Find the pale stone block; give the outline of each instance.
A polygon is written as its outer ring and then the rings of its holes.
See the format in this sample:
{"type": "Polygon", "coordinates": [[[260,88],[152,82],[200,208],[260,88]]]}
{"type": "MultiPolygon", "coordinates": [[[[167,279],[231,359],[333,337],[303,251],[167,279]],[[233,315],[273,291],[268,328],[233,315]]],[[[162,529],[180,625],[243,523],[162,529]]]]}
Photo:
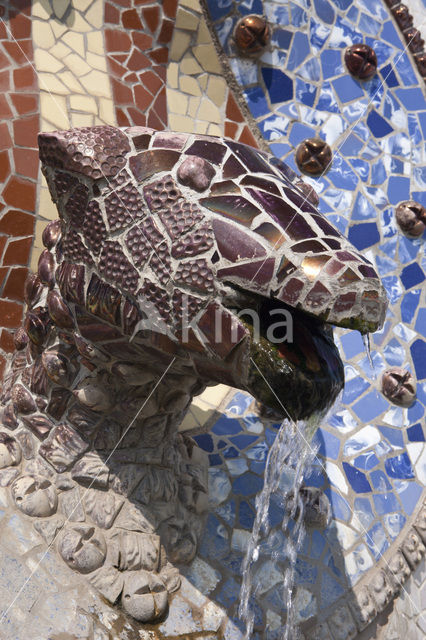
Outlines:
{"type": "Polygon", "coordinates": [[[191,34],[180,32],[173,37],[171,48],[169,54],[169,61],[179,61],[187,50],[190,44],[191,40],[191,34]]]}
{"type": "Polygon", "coordinates": [[[67,30],[67,26],[58,21],[51,21],[51,26],[56,38],[59,39],[67,30]]]}
{"type": "Polygon", "coordinates": [[[207,133],[208,123],[199,121],[198,120],[195,124],[195,133],[204,134],[206,134],[207,133]]]}
{"type": "Polygon", "coordinates": [[[207,93],[208,97],[212,100],[215,105],[219,107],[225,104],[225,99],[227,88],[226,82],[222,77],[212,76],[209,80],[208,84],[207,93]]]}
{"type": "Polygon", "coordinates": [[[179,65],[176,63],[170,63],[167,70],[167,86],[171,88],[176,89],[178,88],[178,79],[179,65]]]}
{"type": "Polygon", "coordinates": [[[73,113],[72,112],[71,117],[72,127],[89,127],[94,125],[94,116],[89,114],[73,113]]]}
{"type": "Polygon", "coordinates": [[[96,0],[90,8],[85,15],[86,20],[96,29],[101,29],[103,25],[103,2],[96,0]]]}
{"type": "Polygon", "coordinates": [[[72,53],[65,57],[64,61],[71,71],[77,76],[82,76],[90,72],[90,66],[86,63],[84,59],[75,53],[72,53]]]}
{"type": "Polygon", "coordinates": [[[64,35],[62,40],[72,49],[78,54],[83,57],[85,56],[85,51],[84,38],[82,34],[73,31],[69,31],[64,35]]]}
{"type": "Polygon", "coordinates": [[[97,69],[101,71],[107,72],[107,66],[106,59],[104,55],[98,55],[90,52],[86,52],[86,60],[89,65],[93,68],[97,69]]]}
{"type": "Polygon", "coordinates": [[[95,32],[88,33],[86,37],[87,37],[87,46],[88,50],[96,54],[101,55],[105,55],[104,41],[102,31],[93,31],[95,32]]]}
{"type": "Polygon", "coordinates": [[[93,97],[85,95],[72,95],[70,98],[70,108],[79,111],[84,111],[93,114],[98,114],[98,106],[95,99],[93,97]]]}
{"type": "Polygon", "coordinates": [[[187,53],[182,60],[180,66],[180,70],[182,74],[191,75],[195,75],[201,73],[203,70],[201,66],[199,65],[197,61],[191,53],[187,53]]]}
{"type": "Polygon", "coordinates": [[[45,20],[34,20],[32,24],[32,32],[33,42],[35,45],[44,49],[48,49],[55,44],[55,37],[49,22],[45,20]]]}
{"type": "Polygon", "coordinates": [[[44,71],[54,73],[58,72],[63,66],[62,62],[58,60],[48,52],[42,49],[36,49],[34,53],[34,60],[37,71],[44,71]]]}
{"type": "Polygon", "coordinates": [[[170,109],[176,114],[180,114],[185,116],[187,114],[188,102],[188,98],[184,95],[179,92],[174,90],[168,89],[167,92],[167,101],[170,109]]]}
{"type": "Polygon", "coordinates": [[[40,0],[37,2],[32,4],[32,18],[39,18],[43,20],[49,20],[51,15],[51,10],[49,0],[40,0]]]}
{"type": "Polygon", "coordinates": [[[199,85],[195,78],[191,76],[186,76],[184,75],[180,77],[179,83],[181,91],[189,94],[195,96],[201,96],[201,90],[199,85]]]}
{"type": "Polygon", "coordinates": [[[111,90],[109,78],[107,74],[101,71],[97,70],[92,70],[86,75],[80,79],[81,82],[86,90],[90,95],[94,95],[100,97],[111,98],[111,90]]]}
{"type": "Polygon", "coordinates": [[[201,8],[199,0],[181,0],[179,4],[182,6],[185,6],[191,9],[192,9],[198,13],[201,13],[201,8]]]}
{"type": "Polygon", "coordinates": [[[205,120],[211,123],[222,123],[222,117],[220,112],[218,108],[211,101],[206,98],[204,98],[201,103],[198,115],[200,119],[205,120]]]}
{"type": "Polygon", "coordinates": [[[56,58],[62,59],[64,57],[71,52],[70,48],[65,45],[61,42],[57,42],[54,46],[50,48],[49,53],[50,53],[56,58]]]}
{"type": "Polygon", "coordinates": [[[68,88],[62,83],[58,76],[50,73],[45,73],[39,72],[38,77],[39,85],[40,89],[47,91],[47,92],[62,95],[68,95],[70,92],[68,88]]]}
{"type": "Polygon", "coordinates": [[[189,100],[188,111],[188,115],[192,117],[193,118],[195,118],[199,108],[201,100],[197,97],[190,97],[189,100]]]}
{"type": "Polygon", "coordinates": [[[113,100],[105,98],[100,98],[99,103],[99,114],[101,119],[104,123],[112,125],[116,125],[116,117],[113,100]]]}
{"type": "Polygon", "coordinates": [[[69,88],[70,92],[77,93],[86,93],[83,87],[80,83],[70,71],[65,71],[61,73],[60,72],[59,77],[65,85],[69,88]]]}
{"type": "Polygon", "coordinates": [[[207,25],[205,20],[201,18],[198,31],[196,44],[198,45],[203,44],[207,44],[211,43],[211,36],[207,25]]]}
{"type": "MultiPolygon", "coordinates": [[[[198,28],[199,18],[190,12],[180,7],[179,7],[177,12],[176,21],[175,25],[176,29],[183,29],[187,30],[194,31],[198,28]]],[[[176,37],[180,37],[180,34],[176,33],[176,37]]]]}
{"type": "Polygon", "coordinates": [[[62,96],[49,94],[43,91],[40,91],[40,108],[41,116],[54,126],[53,129],[65,129],[69,128],[69,121],[67,113],[67,107],[65,98],[62,96]]]}
{"type": "Polygon", "coordinates": [[[92,31],[92,27],[77,11],[73,11],[69,16],[67,20],[67,26],[74,31],[84,33],[92,31]]]}
{"type": "Polygon", "coordinates": [[[204,44],[195,46],[192,50],[196,58],[204,70],[211,73],[221,74],[222,72],[221,66],[215,49],[213,44],[204,44]]]}

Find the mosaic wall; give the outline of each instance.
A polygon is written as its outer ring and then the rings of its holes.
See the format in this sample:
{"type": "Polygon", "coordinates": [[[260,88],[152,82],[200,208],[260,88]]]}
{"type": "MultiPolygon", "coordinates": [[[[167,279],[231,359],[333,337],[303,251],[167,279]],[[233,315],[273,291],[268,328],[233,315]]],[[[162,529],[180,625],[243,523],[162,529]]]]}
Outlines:
{"type": "MultiPolygon", "coordinates": [[[[227,136],[255,146],[266,145],[296,171],[295,150],[304,139],[318,136],[332,145],[334,162],[325,176],[305,179],[320,195],[320,209],[378,269],[391,303],[384,329],[372,337],[373,373],[358,332],[335,331],[346,369],[346,386],[341,401],[317,435],[320,453],[306,484],[324,488],[333,508],[333,523],[324,531],[309,532],[297,563],[298,610],[308,638],[353,638],[399,588],[392,575],[405,580],[424,552],[418,515],[426,479],[425,417],[426,395],[426,321],[424,237],[413,241],[402,235],[395,224],[394,210],[399,201],[412,198],[426,206],[426,102],[423,82],[398,23],[383,0],[205,0],[214,28],[212,34],[198,0],[154,2],[83,0],[77,2],[37,0],[32,3],[0,1],[0,180],[3,184],[0,205],[0,243],[2,248],[0,316],[2,320],[0,367],[13,347],[12,331],[22,320],[23,285],[32,252],[31,266],[37,265],[43,228],[56,214],[44,183],[39,188],[36,131],[96,124],[148,124],[153,127],[227,136]],[[231,38],[237,19],[249,13],[265,14],[271,26],[271,47],[257,59],[239,57],[231,38]],[[417,401],[409,410],[392,406],[378,391],[382,371],[395,365],[407,367],[417,378],[417,401]],[[379,71],[368,83],[353,79],[345,68],[343,53],[346,46],[362,42],[374,47],[379,71]],[[355,609],[342,604],[352,586],[359,595],[368,583],[374,603],[365,620],[360,620],[355,609]],[[369,571],[378,566],[376,589],[369,571]],[[226,53],[225,76],[219,53],[226,53]],[[416,536],[407,547],[407,535],[417,531],[416,536]]],[[[232,614],[227,640],[241,638],[236,614],[241,563],[254,518],[254,497],[261,487],[267,453],[277,433],[277,425],[264,428],[247,395],[215,387],[195,401],[182,427],[199,433],[211,425],[210,433],[196,436],[198,444],[209,453],[212,510],[199,556],[187,574],[189,582],[232,614]]],[[[271,566],[266,549],[253,640],[277,637],[281,627],[280,574],[271,566]]],[[[175,613],[187,633],[191,630],[189,613],[176,603],[175,613]]],[[[270,512],[276,530],[270,544],[279,548],[279,504],[270,512]]],[[[417,27],[423,11],[419,0],[412,11],[417,27]]],[[[420,601],[403,594],[418,613],[420,601]]],[[[419,614],[412,625],[424,628],[419,614]]]]}

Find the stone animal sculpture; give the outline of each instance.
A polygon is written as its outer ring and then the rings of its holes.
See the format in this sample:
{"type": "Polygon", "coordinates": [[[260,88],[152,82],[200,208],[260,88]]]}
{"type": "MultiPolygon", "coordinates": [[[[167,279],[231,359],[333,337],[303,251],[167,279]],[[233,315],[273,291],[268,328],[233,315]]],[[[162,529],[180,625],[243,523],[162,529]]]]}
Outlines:
{"type": "Polygon", "coordinates": [[[138,621],[153,622],[166,614],[169,594],[179,588],[179,566],[194,558],[207,506],[207,462],[192,440],[177,431],[194,395],[213,383],[225,383],[250,391],[260,402],[282,415],[297,419],[328,408],[343,385],[343,367],[331,336],[330,323],[372,332],[383,323],[387,300],[375,270],[325,219],[294,184],[298,177],[279,161],[242,144],[217,138],[155,131],[138,127],[123,129],[101,126],[39,135],[41,165],[60,218],[47,226],[37,274],[30,275],[26,284],[27,313],[24,326],[15,333],[16,350],[5,378],[0,443],[0,484],[8,488],[16,506],[71,568],[85,575],[110,603],[119,603],[138,621]],[[277,308],[292,312],[294,342],[274,344],[266,332],[277,308]],[[261,328],[259,340],[254,340],[253,325],[236,312],[245,307],[259,312],[261,328]]]}

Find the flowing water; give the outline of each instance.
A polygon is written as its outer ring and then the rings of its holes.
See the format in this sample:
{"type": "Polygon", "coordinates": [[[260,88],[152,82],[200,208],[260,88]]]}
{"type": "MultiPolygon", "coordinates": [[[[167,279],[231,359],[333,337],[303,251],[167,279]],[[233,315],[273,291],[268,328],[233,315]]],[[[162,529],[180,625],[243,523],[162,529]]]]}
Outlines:
{"type": "Polygon", "coordinates": [[[375,379],[376,375],[375,368],[371,354],[370,335],[371,334],[367,333],[362,335],[362,339],[364,344],[364,346],[369,363],[373,373],[373,376],[375,379]]]}
{"type": "Polygon", "coordinates": [[[269,515],[271,500],[278,501],[283,509],[283,518],[279,525],[283,535],[278,546],[270,555],[271,567],[275,567],[282,576],[281,591],[283,610],[287,611],[286,625],[282,630],[281,640],[295,640],[298,636],[294,603],[295,593],[294,580],[297,554],[302,545],[305,532],[304,525],[304,507],[300,495],[304,474],[310,467],[318,450],[311,445],[312,433],[318,425],[319,418],[315,425],[300,421],[296,423],[283,422],[269,453],[266,465],[263,490],[256,497],[256,516],[243,565],[243,578],[240,596],[239,615],[245,625],[245,640],[251,640],[254,626],[254,614],[253,605],[262,587],[261,569],[267,553],[263,553],[271,530],[269,515]]]}

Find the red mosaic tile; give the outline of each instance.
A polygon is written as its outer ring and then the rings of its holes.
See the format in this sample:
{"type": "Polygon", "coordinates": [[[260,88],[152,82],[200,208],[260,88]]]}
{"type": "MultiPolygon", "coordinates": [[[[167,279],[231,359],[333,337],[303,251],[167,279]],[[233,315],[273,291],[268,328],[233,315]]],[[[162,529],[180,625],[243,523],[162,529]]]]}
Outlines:
{"type": "Polygon", "coordinates": [[[2,235],[1,237],[0,235],[0,258],[2,255],[5,247],[8,239],[6,235],[2,235]]]}
{"type": "Polygon", "coordinates": [[[2,286],[9,271],[9,268],[5,267],[0,267],[0,290],[2,286]]]}
{"type": "Polygon", "coordinates": [[[32,244],[33,240],[32,236],[28,238],[22,239],[9,242],[3,258],[3,266],[27,265],[28,261],[29,254],[32,244]]]}
{"type": "Polygon", "coordinates": [[[142,29],[142,24],[136,9],[133,9],[123,12],[121,19],[123,27],[126,29],[142,29]]]}
{"type": "Polygon", "coordinates": [[[231,91],[230,91],[228,95],[226,110],[226,118],[235,122],[243,122],[244,118],[241,112],[240,108],[235,99],[231,91]]]}
{"type": "Polygon", "coordinates": [[[160,19],[160,15],[159,6],[149,7],[142,10],[142,14],[144,22],[146,26],[151,32],[155,32],[159,24],[160,19]]]}
{"type": "Polygon", "coordinates": [[[5,182],[9,176],[10,172],[10,166],[9,155],[7,151],[1,151],[0,154],[0,182],[5,182]]]}
{"type": "Polygon", "coordinates": [[[14,86],[16,91],[20,89],[25,90],[37,90],[37,81],[36,74],[33,68],[29,65],[13,70],[13,78],[14,86]]]}
{"type": "Polygon", "coordinates": [[[15,349],[13,335],[13,333],[4,329],[1,331],[0,340],[0,347],[4,352],[9,353],[13,353],[15,349]]]}
{"type": "Polygon", "coordinates": [[[120,13],[117,9],[117,8],[112,5],[108,3],[105,3],[104,18],[104,22],[106,23],[110,23],[118,25],[120,20],[120,13]]]}
{"type": "Polygon", "coordinates": [[[177,5],[177,1],[179,0],[164,0],[163,3],[163,10],[165,15],[169,18],[174,19],[176,15],[177,5]]]}
{"type": "Polygon", "coordinates": [[[3,191],[3,198],[6,203],[11,206],[28,211],[33,212],[35,208],[36,186],[34,183],[17,176],[12,176],[7,183],[3,191]]]}
{"type": "Polygon", "coordinates": [[[239,127],[235,122],[231,122],[227,121],[226,120],[224,129],[225,137],[232,138],[230,139],[235,139],[239,127]]]}
{"type": "Polygon", "coordinates": [[[162,24],[162,27],[160,33],[158,37],[158,42],[162,44],[167,44],[171,41],[173,33],[174,26],[173,22],[168,20],[164,20],[162,24]]]}
{"type": "Polygon", "coordinates": [[[15,168],[15,172],[20,175],[35,179],[37,179],[39,170],[39,158],[37,149],[17,148],[13,149],[13,153],[15,168]]]}
{"type": "Polygon", "coordinates": [[[167,47],[164,47],[157,49],[149,53],[150,58],[155,62],[160,63],[166,63],[168,60],[168,49],[167,47]]]}
{"type": "Polygon", "coordinates": [[[16,109],[20,115],[23,115],[36,112],[38,111],[38,96],[35,94],[27,94],[11,93],[10,96],[13,104],[16,109]]]}
{"type": "Polygon", "coordinates": [[[167,124],[167,104],[166,89],[164,86],[159,93],[154,103],[154,109],[159,118],[164,122],[164,126],[168,125],[167,124]]]}
{"type": "Polygon", "coordinates": [[[128,69],[138,71],[144,68],[151,66],[151,62],[149,58],[139,51],[135,50],[132,54],[127,65],[128,69]]]}
{"type": "Polygon", "coordinates": [[[159,90],[164,84],[161,78],[156,74],[152,71],[147,71],[139,75],[140,82],[148,89],[153,96],[156,95],[159,90]]]}
{"type": "Polygon", "coordinates": [[[132,39],[136,47],[141,50],[145,51],[152,47],[153,42],[153,38],[147,34],[138,32],[134,32],[132,35],[132,39]]]}
{"type": "Polygon", "coordinates": [[[0,118],[6,120],[12,117],[12,112],[8,103],[5,95],[4,94],[0,94],[0,118]]]}
{"type": "Polygon", "coordinates": [[[109,52],[116,51],[122,52],[125,51],[130,51],[131,45],[131,40],[128,34],[121,31],[117,29],[112,30],[110,29],[105,29],[105,35],[106,45],[109,52]]]}
{"type": "Polygon", "coordinates": [[[11,148],[12,146],[12,139],[11,139],[8,126],[6,122],[2,123],[0,123],[0,150],[5,149],[11,148]]]}
{"type": "Polygon", "coordinates": [[[0,74],[0,91],[8,91],[10,88],[10,73],[7,69],[6,71],[1,71],[0,74]]]}
{"type": "Polygon", "coordinates": [[[10,236],[28,236],[33,234],[34,226],[34,216],[24,212],[12,209],[5,213],[0,220],[0,233],[10,236]]]}
{"type": "Polygon", "coordinates": [[[13,132],[15,145],[37,148],[37,139],[39,118],[37,114],[33,116],[22,118],[13,122],[13,132]]]}
{"type": "Polygon", "coordinates": [[[31,40],[20,40],[19,42],[11,41],[5,41],[3,44],[4,48],[12,59],[19,65],[27,64],[33,57],[33,46],[31,40]]]}
{"type": "Polygon", "coordinates": [[[17,40],[19,40],[31,37],[31,22],[30,18],[26,16],[22,12],[16,13],[15,10],[9,19],[9,26],[13,36],[17,40]]]}
{"type": "Polygon", "coordinates": [[[150,104],[151,105],[153,98],[152,94],[147,91],[142,85],[137,85],[133,88],[135,101],[138,107],[144,112],[150,104]]]}
{"type": "Polygon", "coordinates": [[[0,355],[0,379],[2,379],[4,375],[6,364],[6,360],[4,356],[0,355]]]}
{"type": "Polygon", "coordinates": [[[122,109],[116,108],[116,114],[117,122],[118,126],[131,126],[131,122],[122,109]]]}
{"type": "Polygon", "coordinates": [[[0,50],[0,69],[3,69],[10,66],[10,62],[6,55],[0,50]]]}
{"type": "Polygon", "coordinates": [[[11,269],[9,275],[3,288],[2,297],[17,301],[22,301],[24,297],[24,289],[25,281],[29,271],[27,267],[17,267],[11,269]]]}
{"type": "Polygon", "coordinates": [[[133,107],[129,107],[128,109],[129,115],[133,123],[137,126],[146,126],[147,122],[146,115],[142,113],[137,109],[133,107]]]}
{"type": "Polygon", "coordinates": [[[8,328],[17,328],[21,324],[23,316],[23,305],[19,303],[5,300],[0,300],[0,316],[2,323],[3,327],[8,328]]]}
{"type": "Polygon", "coordinates": [[[240,136],[238,141],[256,148],[259,146],[255,138],[248,127],[249,126],[245,126],[240,136]]]}

